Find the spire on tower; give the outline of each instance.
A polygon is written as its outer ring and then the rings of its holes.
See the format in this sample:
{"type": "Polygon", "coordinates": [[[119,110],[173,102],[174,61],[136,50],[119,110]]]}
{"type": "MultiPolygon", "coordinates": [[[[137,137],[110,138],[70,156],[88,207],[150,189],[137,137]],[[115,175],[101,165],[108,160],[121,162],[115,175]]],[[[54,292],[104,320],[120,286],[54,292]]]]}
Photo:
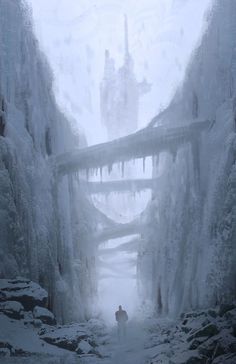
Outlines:
{"type": "Polygon", "coordinates": [[[125,36],[125,60],[128,60],[130,56],[129,53],[129,48],[128,33],[128,23],[126,13],[124,16],[124,20],[125,36]]]}

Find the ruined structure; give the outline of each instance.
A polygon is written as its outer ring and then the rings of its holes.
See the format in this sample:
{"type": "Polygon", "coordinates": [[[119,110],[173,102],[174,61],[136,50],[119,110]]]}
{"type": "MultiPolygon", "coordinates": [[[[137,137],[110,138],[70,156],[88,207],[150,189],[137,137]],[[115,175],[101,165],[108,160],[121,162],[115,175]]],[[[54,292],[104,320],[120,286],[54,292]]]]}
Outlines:
{"type": "Polygon", "coordinates": [[[151,86],[145,79],[141,82],[138,82],[134,73],[134,63],[129,50],[127,17],[125,15],[125,44],[124,65],[116,72],[114,59],[110,55],[108,50],[105,51],[105,58],[104,75],[100,87],[100,97],[101,115],[102,121],[107,130],[109,140],[127,135],[135,131],[138,127],[138,118],[139,100],[140,96],[148,92],[151,86]]]}

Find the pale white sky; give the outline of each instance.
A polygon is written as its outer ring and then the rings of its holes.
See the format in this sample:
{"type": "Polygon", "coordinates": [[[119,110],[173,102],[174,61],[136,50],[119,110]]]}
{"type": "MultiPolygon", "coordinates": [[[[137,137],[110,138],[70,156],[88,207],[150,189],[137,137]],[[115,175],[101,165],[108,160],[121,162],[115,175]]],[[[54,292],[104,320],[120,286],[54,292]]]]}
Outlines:
{"type": "Polygon", "coordinates": [[[89,144],[95,143],[106,140],[106,133],[100,123],[99,102],[99,84],[102,77],[105,48],[109,49],[115,59],[118,66],[122,63],[124,49],[123,44],[124,33],[123,24],[123,15],[127,13],[129,25],[130,50],[135,62],[137,78],[141,81],[145,76],[152,85],[152,91],[141,99],[139,126],[144,126],[159,110],[163,106],[167,104],[176,87],[183,77],[187,62],[203,28],[203,14],[212,0],[88,0],[27,0],[32,6],[36,33],[41,45],[49,60],[55,76],[55,91],[59,105],[62,107],[68,117],[73,117],[76,121],[75,125],[80,125],[85,131],[89,144]]]}

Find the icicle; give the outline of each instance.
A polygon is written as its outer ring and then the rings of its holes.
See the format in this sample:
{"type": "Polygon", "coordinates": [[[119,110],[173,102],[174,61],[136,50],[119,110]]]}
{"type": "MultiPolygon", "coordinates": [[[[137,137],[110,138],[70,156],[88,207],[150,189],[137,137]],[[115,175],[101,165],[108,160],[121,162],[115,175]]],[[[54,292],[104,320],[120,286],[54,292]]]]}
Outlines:
{"type": "Polygon", "coordinates": [[[152,168],[154,168],[155,160],[155,158],[153,154],[152,156],[152,168]]]}
{"type": "Polygon", "coordinates": [[[106,205],[108,202],[109,198],[109,194],[107,192],[105,195],[105,199],[106,205]]]}
{"type": "Polygon", "coordinates": [[[174,150],[171,151],[172,156],[172,160],[174,164],[176,161],[177,154],[177,150],[176,149],[174,150]]]}
{"type": "Polygon", "coordinates": [[[103,167],[101,167],[99,168],[100,172],[100,181],[102,181],[102,179],[103,167]]]}
{"type": "Polygon", "coordinates": [[[95,171],[95,175],[98,176],[98,168],[96,168],[95,171]]]}
{"type": "Polygon", "coordinates": [[[89,181],[89,170],[90,169],[86,168],[86,180],[89,181]]]}
{"type": "Polygon", "coordinates": [[[121,165],[122,171],[122,178],[124,178],[124,170],[125,164],[123,160],[122,163],[122,167],[121,165]]]}
{"type": "Polygon", "coordinates": [[[134,181],[132,181],[131,184],[131,192],[134,192],[135,188],[134,181]]]}
{"type": "Polygon", "coordinates": [[[110,175],[112,171],[113,165],[111,164],[109,164],[107,168],[108,168],[108,174],[110,175]]]}
{"type": "Polygon", "coordinates": [[[146,158],[144,156],[143,161],[143,173],[145,173],[145,164],[146,158]]]}

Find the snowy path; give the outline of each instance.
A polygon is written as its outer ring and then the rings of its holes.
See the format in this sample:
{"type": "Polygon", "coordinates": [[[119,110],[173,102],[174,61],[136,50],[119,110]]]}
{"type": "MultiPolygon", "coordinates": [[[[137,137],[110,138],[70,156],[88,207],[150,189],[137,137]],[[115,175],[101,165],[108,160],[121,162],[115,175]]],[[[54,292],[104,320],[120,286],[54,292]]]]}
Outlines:
{"type": "Polygon", "coordinates": [[[112,335],[113,342],[112,345],[112,363],[117,364],[145,364],[144,350],[145,338],[146,340],[145,330],[142,324],[137,322],[131,322],[127,328],[127,337],[124,344],[117,344],[117,332],[115,327],[111,333],[112,335]]]}
{"type": "Polygon", "coordinates": [[[127,336],[123,343],[121,344],[118,343],[117,332],[116,326],[112,328],[109,333],[111,339],[109,344],[104,347],[103,355],[108,357],[103,359],[87,358],[82,360],[81,363],[86,364],[141,364],[145,364],[146,360],[145,355],[144,346],[147,338],[144,325],[140,322],[131,321],[127,327],[127,336]]]}

